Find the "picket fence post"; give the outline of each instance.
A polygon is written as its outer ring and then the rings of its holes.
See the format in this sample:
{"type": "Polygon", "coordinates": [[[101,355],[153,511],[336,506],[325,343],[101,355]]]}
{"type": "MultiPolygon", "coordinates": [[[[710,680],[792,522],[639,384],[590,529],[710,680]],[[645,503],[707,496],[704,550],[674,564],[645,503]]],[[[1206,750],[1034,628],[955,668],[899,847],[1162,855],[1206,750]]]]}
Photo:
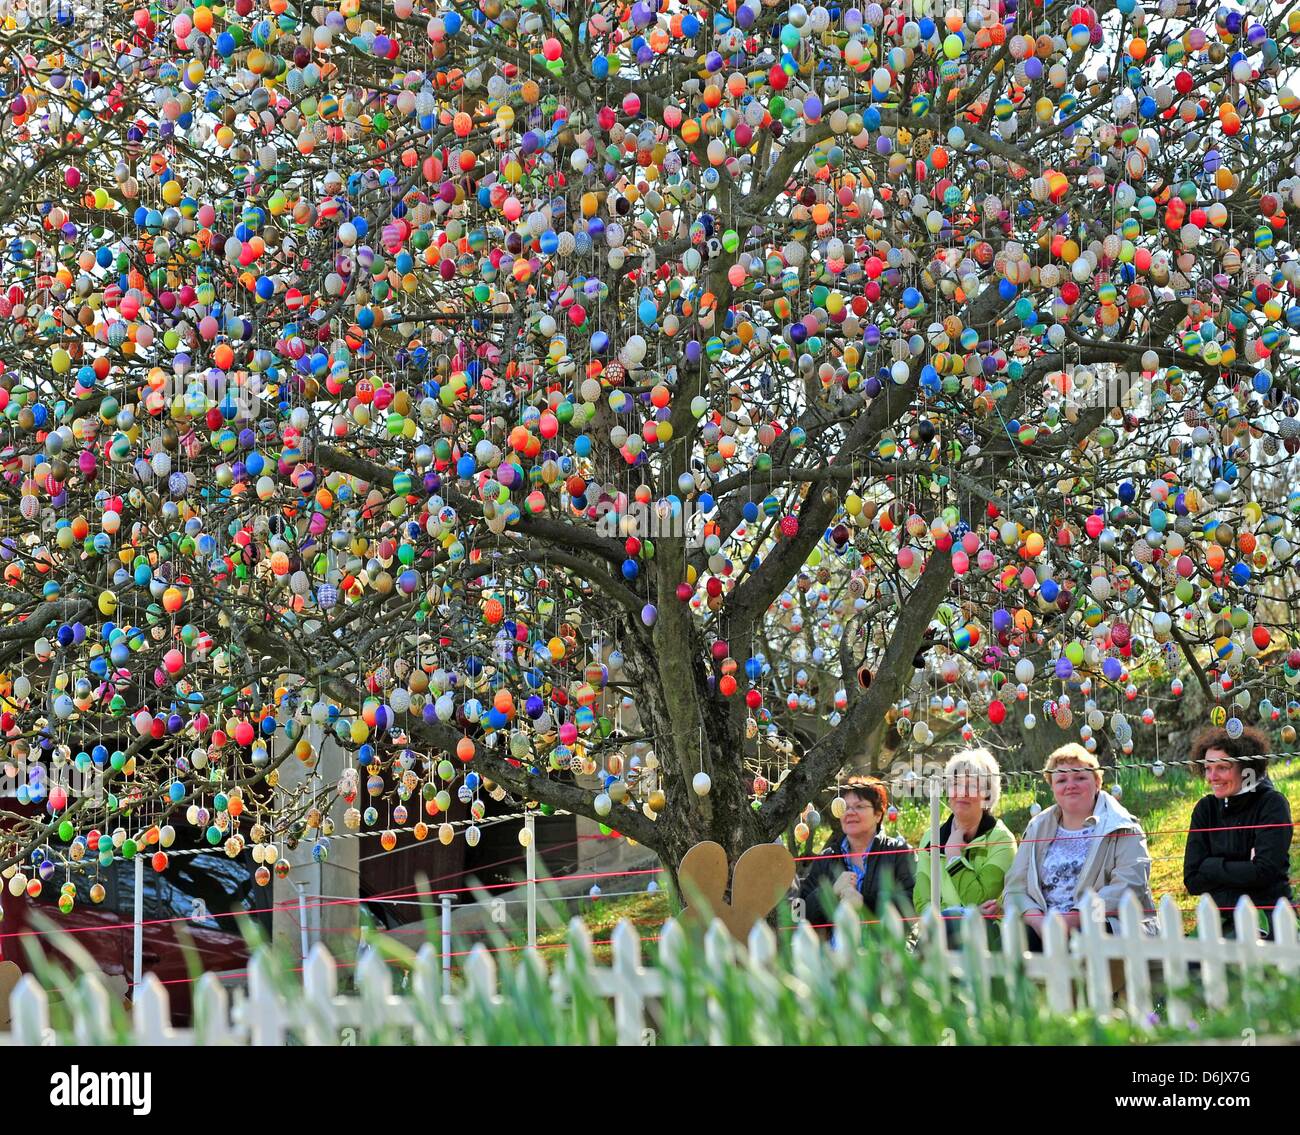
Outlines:
{"type": "Polygon", "coordinates": [[[35,1047],[56,1044],[55,1036],[49,1025],[48,997],[36,979],[28,973],[20,978],[10,997],[11,1017],[11,1030],[16,1044],[26,1047],[35,1047]]]}
{"type": "Polygon", "coordinates": [[[1041,924],[1042,956],[1046,979],[1046,991],[1049,1006],[1053,1012],[1065,1014],[1074,1011],[1074,992],[1073,971],[1068,928],[1062,916],[1056,912],[1051,912],[1041,924]]]}
{"type": "Polygon", "coordinates": [[[1185,1027],[1192,1018],[1190,1009],[1181,992],[1189,985],[1189,943],[1184,933],[1182,913],[1172,895],[1166,894],[1159,902],[1158,921],[1166,998],[1169,1023],[1177,1028],[1185,1027]]]}
{"type": "Polygon", "coordinates": [[[259,952],[249,960],[247,997],[242,1002],[241,1009],[250,1045],[282,1047],[286,1040],[286,1022],[284,1008],[271,971],[269,958],[259,952]]]}
{"type": "MultiPolygon", "coordinates": [[[[992,957],[989,949],[987,924],[977,907],[967,910],[959,923],[961,938],[961,948],[957,955],[961,958],[963,978],[972,997],[977,1005],[987,1004],[992,995],[992,957]]],[[[942,934],[946,946],[946,926],[942,934]]]]}
{"type": "Polygon", "coordinates": [[[303,1043],[309,1045],[338,1045],[340,1037],[335,1018],[335,998],[337,994],[337,967],[326,946],[318,941],[310,950],[303,966],[303,988],[302,1011],[299,1015],[303,1043]]]}
{"type": "Polygon", "coordinates": [[[1123,956],[1124,996],[1130,1020],[1141,1028],[1150,1029],[1152,1022],[1153,1003],[1149,961],[1153,955],[1149,950],[1150,940],[1145,929],[1148,913],[1143,909],[1136,893],[1129,889],[1122,897],[1119,912],[1120,933],[1117,940],[1123,956]]]}
{"type": "Polygon", "coordinates": [[[1300,943],[1297,939],[1297,920],[1292,904],[1282,899],[1275,908],[1273,920],[1274,932],[1273,950],[1277,968],[1286,975],[1294,975],[1300,972],[1300,943]]]}
{"type": "Polygon", "coordinates": [[[1222,947],[1223,943],[1220,913],[1210,895],[1202,896],[1197,908],[1197,958],[1201,965],[1201,979],[1207,1005],[1214,1011],[1221,1011],[1227,1008],[1228,994],[1222,947]]]}
{"type": "Polygon", "coordinates": [[[116,1041],[116,1031],[112,1015],[110,995],[99,973],[83,973],[75,983],[72,998],[74,1009],[73,1032],[75,1043],[80,1046],[91,1046],[111,1044],[116,1041]]]}
{"type": "Polygon", "coordinates": [[[365,951],[356,968],[356,982],[359,996],[360,1026],[367,1043],[379,1042],[395,1023],[390,1012],[390,1004],[394,999],[391,992],[392,984],[391,972],[376,950],[365,951]]]}
{"type": "Polygon", "coordinates": [[[638,934],[630,922],[620,919],[611,936],[613,962],[604,994],[612,996],[614,1004],[616,1041],[621,1046],[640,1045],[645,1021],[645,983],[646,973],[641,964],[641,945],[638,934]]]}
{"type": "Polygon", "coordinates": [[[179,1038],[171,1026],[169,996],[156,975],[150,972],[145,974],[141,983],[136,986],[132,1014],[135,1042],[153,1045],[178,1043],[179,1038]]]}
{"type": "Polygon", "coordinates": [[[232,1012],[231,1000],[219,978],[210,973],[204,973],[197,982],[193,999],[195,1044],[200,1047],[241,1044],[245,1035],[244,1030],[232,1028],[231,1022],[232,1012]]]}

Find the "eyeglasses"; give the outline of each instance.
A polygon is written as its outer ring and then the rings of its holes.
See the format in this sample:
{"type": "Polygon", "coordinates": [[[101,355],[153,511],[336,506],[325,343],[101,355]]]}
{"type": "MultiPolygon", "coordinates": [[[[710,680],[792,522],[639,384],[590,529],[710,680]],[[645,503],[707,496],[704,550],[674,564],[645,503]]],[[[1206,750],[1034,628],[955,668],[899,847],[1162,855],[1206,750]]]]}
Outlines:
{"type": "Polygon", "coordinates": [[[845,806],[845,812],[860,813],[868,811],[875,811],[875,808],[870,804],[866,802],[855,802],[851,803],[846,801],[845,806]]]}

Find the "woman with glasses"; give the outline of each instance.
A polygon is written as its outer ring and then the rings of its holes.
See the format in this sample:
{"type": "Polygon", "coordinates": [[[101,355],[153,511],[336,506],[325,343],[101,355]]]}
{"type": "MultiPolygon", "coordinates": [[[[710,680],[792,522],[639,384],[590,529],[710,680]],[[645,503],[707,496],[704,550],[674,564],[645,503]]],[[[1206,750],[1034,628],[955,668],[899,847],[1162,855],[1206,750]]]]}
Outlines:
{"type": "Polygon", "coordinates": [[[799,896],[804,902],[806,920],[819,929],[829,924],[838,902],[848,902],[863,912],[863,917],[878,915],[888,900],[906,917],[912,916],[911,897],[915,884],[915,865],[913,849],[902,838],[881,833],[880,828],[889,805],[886,784],[872,777],[852,777],[842,788],[844,807],[841,838],[833,839],[815,859],[800,885],[799,896]]]}
{"type": "MultiPolygon", "coordinates": [[[[951,811],[938,832],[941,912],[954,932],[957,920],[968,910],[1001,898],[1005,879],[1016,852],[1016,840],[1008,828],[994,816],[1001,795],[1001,772],[996,759],[985,749],[973,749],[954,755],[944,769],[944,783],[951,811]]],[[[931,840],[928,832],[919,849],[917,879],[912,896],[918,914],[931,904],[931,840]]]]}
{"type": "Polygon", "coordinates": [[[1044,772],[1056,802],[1030,821],[1008,874],[1001,905],[994,901],[985,904],[985,914],[996,914],[1014,901],[1023,912],[1031,949],[1040,949],[1043,924],[1049,912],[1059,912],[1072,932],[1082,925],[1079,905],[1088,891],[1095,892],[1103,899],[1110,929],[1118,929],[1118,911],[1123,896],[1133,892],[1146,916],[1143,929],[1155,932],[1154,901],[1150,886],[1151,861],[1144,832],[1136,819],[1102,788],[1102,773],[1096,757],[1079,744],[1069,743],[1050,754],[1044,772]]]}

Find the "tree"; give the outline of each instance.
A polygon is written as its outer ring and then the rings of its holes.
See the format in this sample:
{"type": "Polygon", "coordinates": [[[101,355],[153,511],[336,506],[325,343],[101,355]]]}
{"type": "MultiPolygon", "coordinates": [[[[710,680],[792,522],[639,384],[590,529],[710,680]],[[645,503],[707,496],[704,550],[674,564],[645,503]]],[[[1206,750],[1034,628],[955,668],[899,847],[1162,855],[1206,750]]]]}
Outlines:
{"type": "Polygon", "coordinates": [[[944,717],[966,738],[1044,698],[1056,726],[1121,750],[1133,742],[1129,687],[1177,672],[1223,709],[1280,722],[1300,665],[1292,633],[1293,459],[1300,442],[1290,336],[1300,273],[1288,227],[1299,205],[1292,93],[1282,85],[1300,20],[1288,7],[1199,14],[1187,3],[1053,6],[1008,0],[940,13],[926,7],[562,2],[318,6],[238,0],[223,7],[17,8],[9,14],[6,136],[17,171],[0,206],[7,246],[0,408],[5,415],[4,729],[14,761],[105,770],[110,799],[35,792],[36,813],[10,818],[10,863],[61,841],[85,856],[89,829],[149,840],[177,807],[230,851],[300,833],[331,794],[391,784],[435,819],[453,792],[499,791],[599,819],[674,863],[700,838],[739,850],[784,835],[846,763],[876,767],[900,745],[924,750],[944,717]],[[355,750],[363,778],[289,797],[275,784],[282,761],[312,759],[326,729],[355,750]]]}

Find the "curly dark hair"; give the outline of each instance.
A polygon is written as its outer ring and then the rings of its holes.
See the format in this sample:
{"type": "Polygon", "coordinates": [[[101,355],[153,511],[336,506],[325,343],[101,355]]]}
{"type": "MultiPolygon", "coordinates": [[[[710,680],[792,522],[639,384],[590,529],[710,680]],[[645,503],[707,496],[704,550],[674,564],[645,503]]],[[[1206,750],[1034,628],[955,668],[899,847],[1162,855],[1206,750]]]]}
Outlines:
{"type": "Polygon", "coordinates": [[[844,783],[841,790],[843,795],[854,794],[867,803],[878,813],[883,814],[887,810],[889,801],[888,787],[879,778],[864,776],[853,776],[844,783]]]}
{"type": "Polygon", "coordinates": [[[1211,750],[1220,750],[1229,758],[1240,763],[1244,770],[1250,770],[1258,778],[1266,775],[1270,745],[1267,734],[1257,727],[1246,726],[1238,738],[1232,738],[1223,727],[1211,726],[1201,730],[1193,740],[1190,757],[1193,767],[1204,776],[1206,753],[1211,750]]]}

